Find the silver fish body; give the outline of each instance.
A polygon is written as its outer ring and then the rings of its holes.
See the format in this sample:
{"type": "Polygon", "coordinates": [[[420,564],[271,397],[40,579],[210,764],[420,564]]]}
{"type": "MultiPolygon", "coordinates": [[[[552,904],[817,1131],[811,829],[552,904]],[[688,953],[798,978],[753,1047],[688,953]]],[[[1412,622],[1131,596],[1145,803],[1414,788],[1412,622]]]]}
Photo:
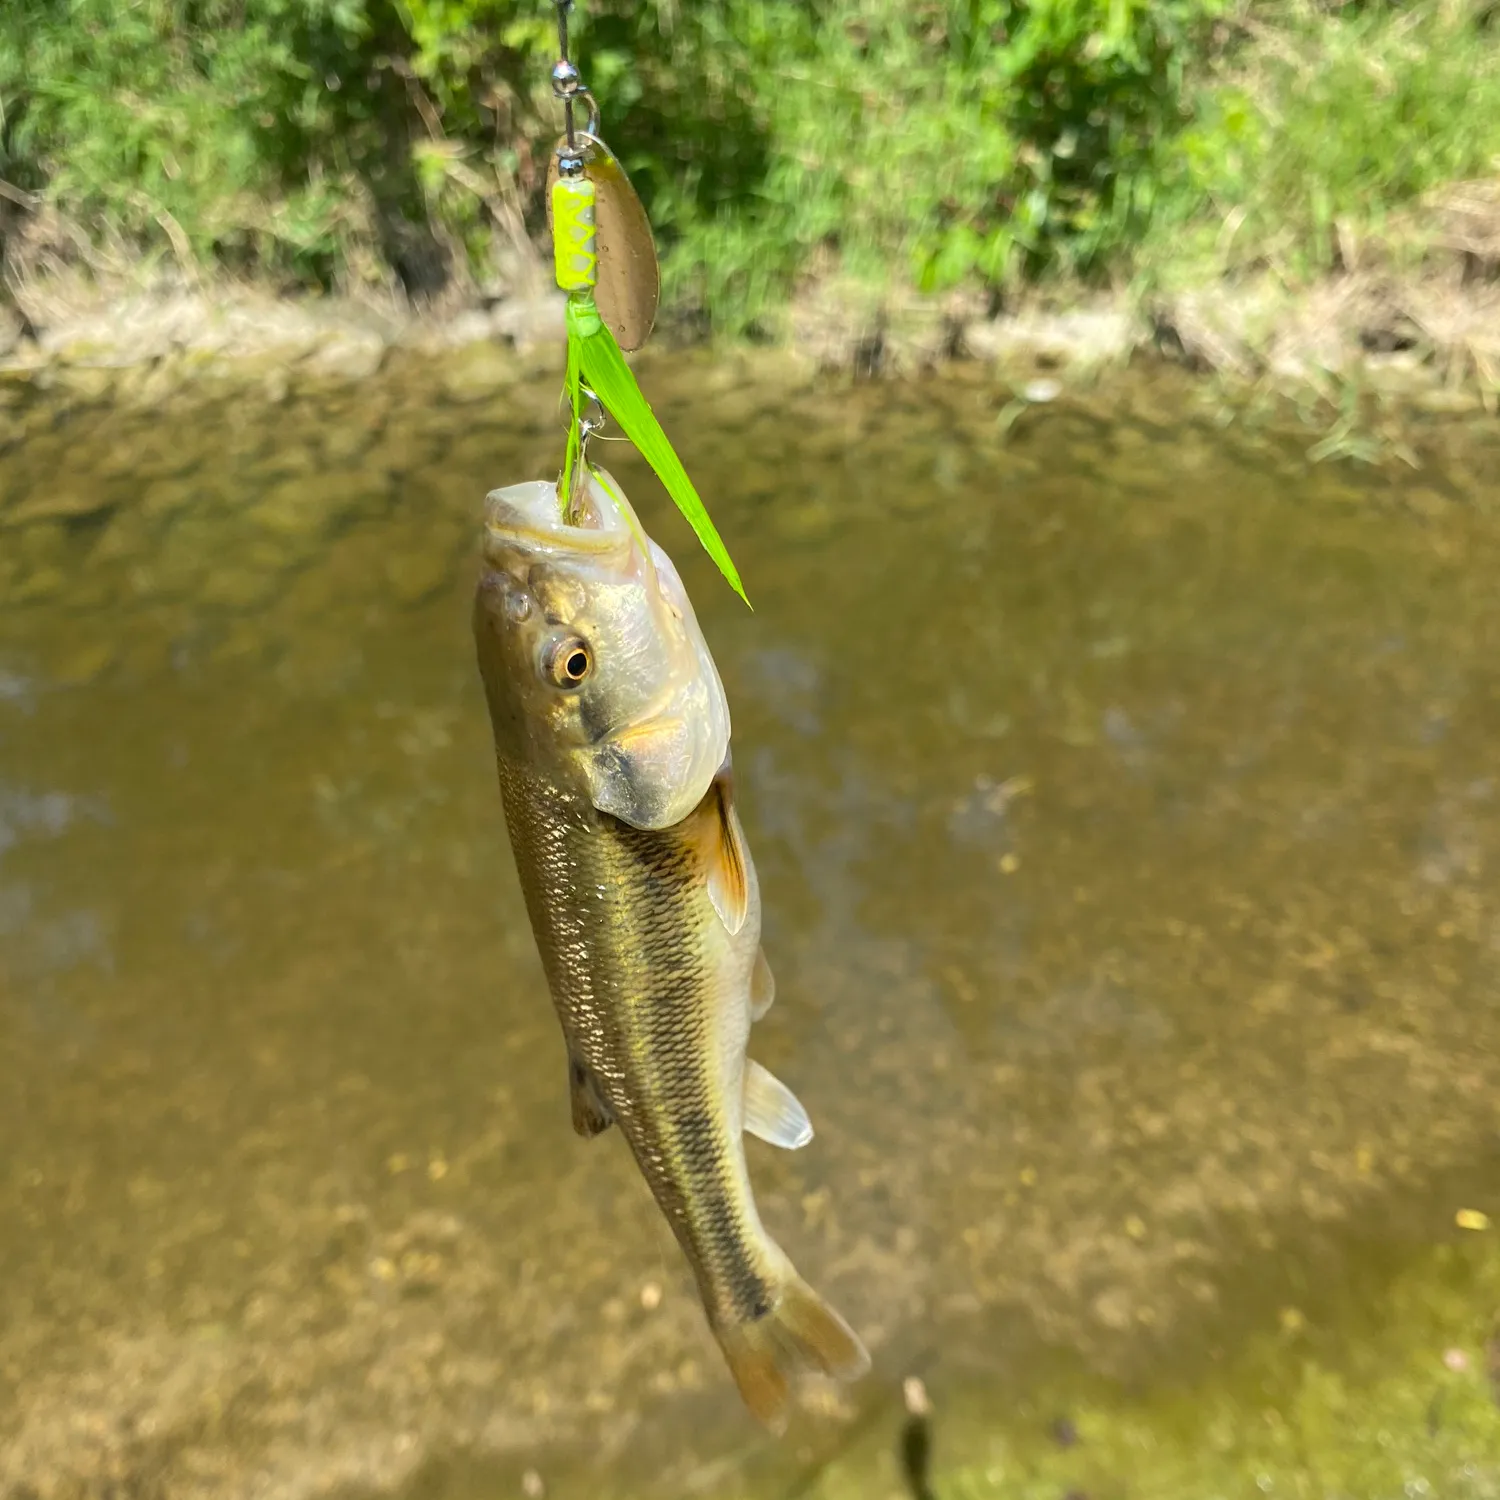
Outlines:
{"type": "Polygon", "coordinates": [[[591,1137],[616,1122],[693,1269],[708,1318],[748,1406],[774,1430],[786,1423],[790,1376],[802,1367],[850,1380],[865,1372],[869,1357],[846,1323],[804,1283],[759,1221],[745,1163],[744,1131],[793,1148],[812,1138],[806,1114],[787,1088],[745,1056],[752,1022],[771,1003],[774,987],[760,945],[760,888],[735,808],[728,758],[729,720],[723,689],[675,568],[642,530],[615,482],[597,472],[589,483],[590,513],[578,527],[563,524],[551,485],[517,486],[488,499],[484,571],[476,598],[475,637],[494,730],[506,821],[537,945],[564,1034],[575,1129],[591,1137]]]}

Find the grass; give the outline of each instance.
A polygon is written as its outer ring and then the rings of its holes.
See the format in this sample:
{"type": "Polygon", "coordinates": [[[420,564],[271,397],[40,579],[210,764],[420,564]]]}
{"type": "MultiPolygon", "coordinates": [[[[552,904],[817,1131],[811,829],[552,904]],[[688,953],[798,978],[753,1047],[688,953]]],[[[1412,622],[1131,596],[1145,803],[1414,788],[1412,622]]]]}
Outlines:
{"type": "Polygon", "coordinates": [[[1139,251],[1140,263],[1162,278],[1184,280],[1267,269],[1289,281],[1303,281],[1382,258],[1407,269],[1431,250],[1431,220],[1425,226],[1415,213],[1425,196],[1463,179],[1500,177],[1500,8],[1441,0],[1409,6],[1324,6],[1293,0],[1284,6],[1251,9],[1238,20],[1239,38],[1207,70],[1194,95],[1194,118],[1177,140],[1174,162],[1163,170],[1159,209],[1139,251]]]}
{"type": "Polygon", "coordinates": [[[1137,239],[1144,226],[1140,211],[1158,152],[1182,124],[1182,80],[1190,58],[1204,45],[1217,7],[1209,2],[1055,0],[1026,7],[997,0],[907,5],[837,0],[794,45],[759,34],[745,37],[767,166],[749,199],[679,217],[671,270],[678,295],[693,294],[720,324],[743,328],[782,300],[801,272],[833,265],[853,280],[940,290],[967,284],[997,291],[1031,276],[1100,274],[1137,239]]]}
{"type": "MultiPolygon", "coordinates": [[[[605,129],[645,197],[663,243],[669,306],[731,334],[770,331],[802,282],[832,272],[879,291],[966,288],[998,300],[1036,282],[1174,287],[1261,272],[1295,283],[1377,258],[1418,265],[1438,238],[1423,198],[1460,180],[1500,176],[1500,10],[1492,0],[1317,4],[1309,0],[924,0],[580,0],[575,23],[579,61],[604,106],[605,129]]],[[[223,271],[288,288],[396,288],[419,300],[503,292],[543,228],[540,181],[557,123],[546,80],[554,43],[549,0],[10,0],[0,14],[0,227],[12,282],[45,250],[53,261],[88,260],[99,246],[191,276],[223,271]]]]}

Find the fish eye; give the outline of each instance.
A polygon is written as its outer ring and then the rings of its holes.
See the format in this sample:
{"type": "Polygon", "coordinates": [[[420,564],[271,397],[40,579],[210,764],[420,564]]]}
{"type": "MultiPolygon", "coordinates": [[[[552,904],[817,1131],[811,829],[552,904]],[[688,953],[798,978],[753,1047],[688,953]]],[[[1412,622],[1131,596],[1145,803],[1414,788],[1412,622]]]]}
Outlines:
{"type": "Polygon", "coordinates": [[[544,654],[543,665],[545,676],[559,688],[570,689],[578,687],[591,673],[593,666],[592,654],[587,643],[575,635],[556,641],[544,654]]]}

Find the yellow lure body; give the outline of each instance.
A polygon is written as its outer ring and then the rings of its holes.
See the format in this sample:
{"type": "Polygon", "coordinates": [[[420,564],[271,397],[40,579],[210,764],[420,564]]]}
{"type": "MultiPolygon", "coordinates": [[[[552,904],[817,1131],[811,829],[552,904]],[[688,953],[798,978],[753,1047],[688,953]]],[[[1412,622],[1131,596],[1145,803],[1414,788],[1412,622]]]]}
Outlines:
{"type": "Polygon", "coordinates": [[[551,193],[554,245],[555,275],[558,287],[568,293],[592,290],[598,281],[598,262],[595,205],[596,191],[594,183],[586,177],[572,179],[559,178],[553,183],[551,193]]]}

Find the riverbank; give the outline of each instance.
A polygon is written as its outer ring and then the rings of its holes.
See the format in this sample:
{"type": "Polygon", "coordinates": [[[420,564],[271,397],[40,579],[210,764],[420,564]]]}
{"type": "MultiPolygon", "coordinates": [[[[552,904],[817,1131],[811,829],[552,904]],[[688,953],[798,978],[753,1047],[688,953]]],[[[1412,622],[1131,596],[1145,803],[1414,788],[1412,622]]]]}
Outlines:
{"type": "MultiPolygon", "coordinates": [[[[1149,354],[1179,360],[1252,397],[1268,391],[1346,419],[1365,395],[1492,411],[1500,397],[1500,29],[1486,0],[1350,7],[1311,0],[1185,0],[1126,10],[1094,0],[1047,19],[999,0],[910,6],[891,0],[784,0],[712,11],[592,0],[575,12],[577,55],[656,226],[663,251],[664,313],[657,346],[703,339],[774,346],[828,369],[904,375],[958,356],[990,361],[1022,388],[1149,354]]],[[[305,364],[357,377],[398,348],[496,348],[496,360],[556,342],[556,300],[547,295],[544,165],[560,124],[545,81],[555,43],[544,9],[528,3],[399,8],[358,0],[333,12],[257,1],[187,16],[147,0],[116,26],[108,0],[78,0],[64,19],[19,8],[0,25],[0,356],[14,372],[305,364]]]]}
{"type": "MultiPolygon", "coordinates": [[[[1469,281],[1462,249],[1416,275],[1363,269],[1298,289],[1270,274],[1167,292],[1037,290],[992,317],[975,296],[895,294],[832,279],[813,284],[785,309],[773,350],[805,367],[862,378],[911,376],[957,360],[982,362],[1022,400],[1040,400],[1138,360],[1174,363],[1203,376],[1230,410],[1270,398],[1304,411],[1313,423],[1360,429],[1365,406],[1443,413],[1494,412],[1500,391],[1500,283],[1469,281]]],[[[205,381],[281,389],[291,377],[366,380],[404,351],[445,361],[454,389],[499,390],[518,381],[548,378],[562,367],[562,301],[539,278],[531,291],[438,314],[418,312],[402,298],[273,297],[251,285],[186,288],[169,282],[108,295],[82,282],[45,289],[0,331],[0,381],[147,404],[205,381]]],[[[704,343],[703,334],[668,323],[653,342],[658,353],[704,343]]]]}

